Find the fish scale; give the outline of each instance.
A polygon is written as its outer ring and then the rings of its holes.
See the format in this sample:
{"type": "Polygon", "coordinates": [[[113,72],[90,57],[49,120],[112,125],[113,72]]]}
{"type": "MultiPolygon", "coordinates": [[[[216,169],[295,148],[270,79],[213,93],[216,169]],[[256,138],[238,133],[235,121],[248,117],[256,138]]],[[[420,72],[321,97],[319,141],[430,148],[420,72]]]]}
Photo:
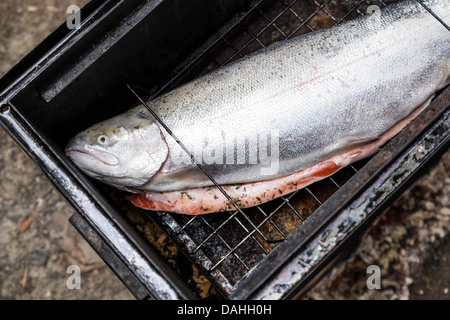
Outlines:
{"type": "MultiPolygon", "coordinates": [[[[280,128],[280,162],[285,164],[276,176],[283,176],[329,157],[329,149],[323,155],[321,151],[331,145],[334,150],[345,148],[347,140],[367,140],[377,138],[424,101],[439,87],[443,77],[440,73],[449,60],[449,33],[444,27],[414,1],[387,8],[380,17],[364,18],[288,41],[279,43],[177,89],[158,99],[148,102],[150,106],[185,145],[191,149],[211,134],[211,128],[227,133],[239,131],[241,141],[255,132],[270,134],[272,128],[280,128]],[[268,75],[278,72],[278,79],[266,80],[268,75]],[[180,112],[186,114],[190,121],[177,117],[180,112]],[[296,143],[282,143],[291,136],[296,143]],[[407,97],[409,90],[416,90],[415,96],[407,97]],[[432,65],[425,60],[429,56],[434,57],[432,65]],[[340,146],[334,146],[337,139],[342,139],[340,146]],[[397,108],[390,110],[389,104],[397,104],[397,108]],[[415,50],[405,50],[413,45],[415,50]],[[333,134],[324,135],[324,130],[333,134]],[[431,82],[430,88],[423,86],[431,82]],[[327,127],[325,119],[331,123],[327,127]]],[[[220,165],[207,167],[218,183],[226,184],[261,180],[260,169],[261,165],[230,168],[229,172],[220,165]]],[[[181,178],[171,186],[162,174],[154,177],[148,185],[149,190],[169,191],[198,186],[207,186],[213,184],[205,175],[198,175],[194,186],[192,180],[185,182],[181,178]]],[[[447,13],[444,20],[448,18],[449,5],[441,1],[429,1],[428,5],[438,13],[447,13]]],[[[181,152],[178,145],[169,136],[168,141],[169,149],[181,152]]],[[[198,171],[193,164],[190,169],[180,168],[183,177],[187,170],[198,171]]],[[[210,142],[218,145],[224,142],[219,140],[210,142]]]]}
{"type": "MultiPolygon", "coordinates": [[[[402,1],[369,15],[326,29],[274,44],[147,102],[150,107],[172,131],[219,184],[231,188],[244,184],[249,191],[245,194],[228,189],[239,200],[251,198],[251,205],[257,204],[262,194],[272,194],[274,198],[289,191],[285,186],[299,179],[310,183],[326,176],[351,162],[373,153],[380,143],[398,132],[418,107],[424,107],[434,93],[447,83],[450,72],[450,32],[416,1],[402,1]],[[283,189],[282,193],[271,193],[260,186],[265,181],[274,190],[283,189]],[[326,175],[314,173],[310,168],[315,168],[326,175]],[[238,153],[245,162],[237,163],[238,153]],[[306,172],[315,179],[302,176],[306,172]],[[262,161],[265,154],[270,163],[262,161]],[[271,171],[275,161],[277,170],[271,171]],[[226,158],[227,153],[234,157],[226,158]]],[[[90,144],[90,165],[81,163],[86,156],[77,155],[76,163],[89,175],[112,185],[140,194],[132,199],[139,199],[141,206],[156,210],[161,209],[178,212],[200,213],[226,210],[223,195],[209,192],[213,183],[190,159],[176,141],[151,116],[143,105],[105,122],[95,129],[97,135],[112,128],[147,119],[148,123],[131,130],[130,136],[135,136],[135,131],[145,138],[145,126],[152,127],[153,134],[148,140],[162,139],[166,147],[154,140],[154,150],[134,148],[138,154],[147,153],[154,158],[150,164],[140,166],[153,169],[133,184],[127,176],[127,170],[137,175],[124,159],[123,148],[90,144]],[[97,167],[102,165],[92,160],[100,149],[117,155],[121,165],[109,168],[109,175],[97,167]],[[159,128],[162,137],[154,137],[155,126],[159,128]],[[187,190],[196,197],[181,197],[187,190]],[[178,207],[174,208],[173,203],[178,200],[178,207]],[[184,207],[179,204],[188,200],[184,207]]],[[[446,23],[450,23],[450,2],[446,0],[429,0],[423,2],[446,23]]],[[[83,149],[88,140],[83,132],[67,146],[70,156],[83,149]]]]}

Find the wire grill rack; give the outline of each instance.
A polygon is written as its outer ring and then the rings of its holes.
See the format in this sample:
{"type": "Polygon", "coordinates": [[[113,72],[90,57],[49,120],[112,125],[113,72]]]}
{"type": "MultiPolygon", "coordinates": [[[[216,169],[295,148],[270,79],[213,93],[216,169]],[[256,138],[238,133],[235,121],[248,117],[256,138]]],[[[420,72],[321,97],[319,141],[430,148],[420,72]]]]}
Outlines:
{"type": "MultiPolygon", "coordinates": [[[[301,225],[318,208],[350,179],[369,160],[363,160],[339,171],[328,178],[285,196],[252,208],[197,216],[190,216],[160,212],[150,215],[170,236],[177,245],[225,296],[237,287],[239,281],[253,270],[258,263],[293,231],[301,225]]],[[[211,39],[178,69],[165,85],[153,90],[153,96],[176,87],[201,75],[265,47],[272,43],[338,24],[365,14],[377,6],[381,8],[395,1],[381,0],[374,1],[358,0],[260,0],[253,3],[250,10],[238,17],[211,39]]]]}

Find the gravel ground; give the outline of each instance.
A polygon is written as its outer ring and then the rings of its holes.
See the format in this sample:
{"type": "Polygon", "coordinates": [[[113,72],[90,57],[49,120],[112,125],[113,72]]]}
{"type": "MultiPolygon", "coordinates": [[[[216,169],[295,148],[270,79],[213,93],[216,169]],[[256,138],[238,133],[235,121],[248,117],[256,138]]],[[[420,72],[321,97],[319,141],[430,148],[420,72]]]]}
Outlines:
{"type": "MultiPolygon", "coordinates": [[[[40,170],[13,141],[4,130],[0,128],[0,191],[0,245],[3,249],[0,253],[0,299],[135,299],[132,295],[71,225],[67,220],[74,212],[60,195],[52,186],[40,170]],[[81,272],[81,290],[67,289],[66,282],[69,276],[66,272],[69,265],[79,265],[81,272]]],[[[5,0],[0,3],[0,76],[6,72],[67,18],[66,9],[69,5],[75,4],[81,6],[88,2],[77,0],[5,0]]]]}
{"type": "MultiPolygon", "coordinates": [[[[130,299],[134,298],[67,220],[74,212],[36,166],[2,129],[0,129],[0,244],[4,249],[0,253],[0,299],[130,299]],[[69,290],[66,285],[68,265],[79,265],[81,272],[81,290],[69,290]]],[[[450,205],[450,152],[447,152],[434,168],[409,190],[383,215],[363,238],[356,250],[347,258],[331,269],[303,298],[308,299],[448,299],[450,295],[450,246],[449,235],[450,205]],[[369,290],[366,285],[368,265],[379,265],[381,270],[381,290],[369,290]]],[[[47,35],[67,18],[66,9],[71,4],[82,6],[87,0],[5,0],[0,3],[0,77],[41,41],[47,35]]]]}

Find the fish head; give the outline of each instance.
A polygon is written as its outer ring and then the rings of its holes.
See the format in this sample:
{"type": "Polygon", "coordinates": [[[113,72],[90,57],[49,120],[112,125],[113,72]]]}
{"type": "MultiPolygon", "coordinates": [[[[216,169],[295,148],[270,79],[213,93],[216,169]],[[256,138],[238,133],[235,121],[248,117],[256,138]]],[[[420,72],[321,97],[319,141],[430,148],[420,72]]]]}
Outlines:
{"type": "Polygon", "coordinates": [[[85,173],[91,177],[118,188],[128,190],[128,187],[135,188],[147,183],[160,168],[167,158],[169,149],[160,128],[150,116],[144,116],[144,113],[128,112],[94,125],[79,133],[69,141],[65,149],[66,155],[85,173]]]}

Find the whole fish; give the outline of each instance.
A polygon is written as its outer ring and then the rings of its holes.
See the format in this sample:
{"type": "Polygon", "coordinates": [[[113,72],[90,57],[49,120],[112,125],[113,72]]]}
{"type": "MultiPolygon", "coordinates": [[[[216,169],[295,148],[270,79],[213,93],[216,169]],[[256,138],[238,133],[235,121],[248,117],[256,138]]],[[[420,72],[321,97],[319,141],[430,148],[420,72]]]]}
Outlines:
{"type": "MultiPolygon", "coordinates": [[[[416,1],[403,1],[376,12],[336,26],[277,43],[199,78],[146,103],[172,132],[167,132],[142,104],[125,113],[95,125],[78,134],[68,143],[66,154],[85,173],[108,184],[131,192],[130,200],[137,206],[148,209],[190,214],[199,214],[250,207],[289,193],[330,175],[346,165],[372,154],[385,142],[397,133],[428,104],[435,92],[447,85],[450,75],[450,32],[416,1]],[[196,165],[201,164],[222,190],[196,165]]],[[[446,23],[450,24],[450,0],[426,0],[425,4],[446,23]]]]}

